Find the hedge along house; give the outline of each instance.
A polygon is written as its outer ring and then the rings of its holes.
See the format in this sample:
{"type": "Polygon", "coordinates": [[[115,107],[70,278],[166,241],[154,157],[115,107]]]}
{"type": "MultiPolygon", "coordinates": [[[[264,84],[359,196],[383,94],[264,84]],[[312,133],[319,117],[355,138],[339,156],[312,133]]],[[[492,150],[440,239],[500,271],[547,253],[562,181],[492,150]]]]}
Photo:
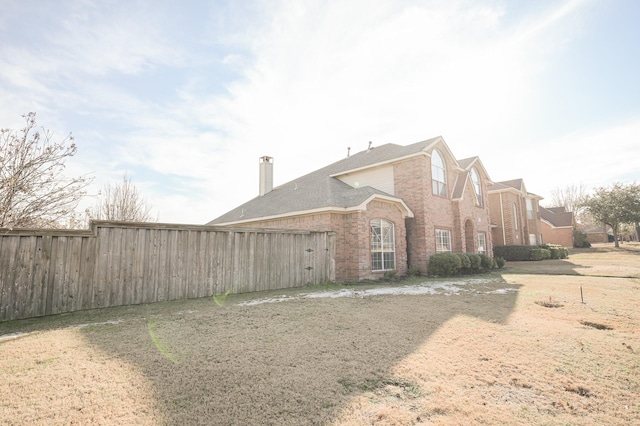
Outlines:
{"type": "Polygon", "coordinates": [[[260,160],[260,195],[208,223],[208,225],[243,226],[285,229],[326,230],[336,232],[336,280],[348,281],[379,277],[387,271],[394,270],[403,276],[411,266],[425,274],[429,256],[437,252],[492,252],[491,230],[487,202],[487,188],[491,184],[488,174],[478,157],[457,161],[441,136],[406,146],[390,144],[369,148],[280,186],[272,188],[273,158],[264,156],[260,160]]]}
{"type": "Polygon", "coordinates": [[[489,202],[492,221],[495,225],[492,230],[493,243],[497,246],[502,245],[532,245],[543,244],[543,240],[539,202],[543,197],[527,192],[523,179],[516,179],[494,183],[489,189],[489,202]]]}

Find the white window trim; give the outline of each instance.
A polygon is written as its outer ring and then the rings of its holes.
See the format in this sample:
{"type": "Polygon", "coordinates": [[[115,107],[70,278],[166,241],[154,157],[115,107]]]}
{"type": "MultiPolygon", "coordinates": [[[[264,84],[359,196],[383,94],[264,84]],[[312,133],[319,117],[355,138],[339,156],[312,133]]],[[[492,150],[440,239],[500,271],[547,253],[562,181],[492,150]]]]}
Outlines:
{"type": "Polygon", "coordinates": [[[448,197],[446,167],[444,160],[442,156],[437,149],[432,152],[431,161],[432,189],[433,195],[444,197],[448,197]],[[437,172],[441,172],[442,176],[442,180],[438,180],[437,172]],[[439,159],[441,164],[436,165],[434,161],[435,159],[439,159]]]}
{"type": "Polygon", "coordinates": [[[481,182],[480,177],[475,167],[471,171],[471,177],[472,183],[476,197],[476,205],[482,208],[483,204],[483,199],[481,182]]]}
{"type": "Polygon", "coordinates": [[[487,250],[486,241],[486,234],[484,233],[478,233],[477,235],[478,253],[481,253],[486,254],[487,250]]]}
{"type": "Polygon", "coordinates": [[[435,229],[436,247],[436,253],[445,253],[452,252],[451,235],[451,231],[444,229],[435,229]]]}
{"type": "Polygon", "coordinates": [[[370,231],[371,235],[370,239],[371,261],[371,271],[378,272],[387,271],[396,269],[395,242],[395,228],[393,223],[382,219],[374,219],[370,221],[370,231]],[[380,253],[380,260],[382,268],[378,269],[374,268],[374,260],[373,262],[374,253],[380,253]],[[392,252],[392,260],[389,262],[385,262],[385,254],[387,254],[392,252]],[[376,234],[373,227],[377,225],[381,232],[381,234],[376,234]],[[390,240],[385,245],[385,237],[390,235],[391,242],[390,240]],[[387,263],[392,263],[391,266],[387,263]],[[387,234],[384,233],[386,229],[387,234]]]}

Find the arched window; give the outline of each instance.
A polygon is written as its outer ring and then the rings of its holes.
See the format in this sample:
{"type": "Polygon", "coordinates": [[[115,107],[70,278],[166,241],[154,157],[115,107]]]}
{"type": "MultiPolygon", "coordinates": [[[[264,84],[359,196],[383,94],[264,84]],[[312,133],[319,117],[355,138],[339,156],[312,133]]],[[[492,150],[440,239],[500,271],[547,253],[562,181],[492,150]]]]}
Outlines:
{"type": "Polygon", "coordinates": [[[395,244],[394,227],[393,223],[380,219],[375,219],[370,222],[371,234],[371,248],[372,270],[376,271],[395,270],[395,244]]]}
{"type": "Polygon", "coordinates": [[[482,207],[483,205],[483,200],[481,183],[480,178],[475,167],[471,171],[471,178],[475,194],[476,194],[476,202],[478,206],[482,207]]]}
{"type": "Polygon", "coordinates": [[[437,150],[433,150],[431,158],[432,184],[433,195],[438,195],[443,197],[447,197],[446,175],[446,171],[444,162],[441,156],[437,150]]]}

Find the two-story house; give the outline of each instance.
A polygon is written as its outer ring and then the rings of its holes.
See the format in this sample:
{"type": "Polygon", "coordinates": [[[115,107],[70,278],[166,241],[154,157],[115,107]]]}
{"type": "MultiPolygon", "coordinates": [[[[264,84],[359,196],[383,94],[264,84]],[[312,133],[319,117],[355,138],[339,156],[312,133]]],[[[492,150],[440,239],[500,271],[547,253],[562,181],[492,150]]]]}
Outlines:
{"type": "Polygon", "coordinates": [[[260,160],[260,195],[208,223],[214,225],[258,227],[282,229],[307,229],[332,231],[336,233],[336,279],[342,281],[374,278],[392,269],[402,276],[410,266],[425,273],[429,256],[438,252],[492,252],[491,228],[487,189],[492,183],[478,156],[462,160],[456,159],[441,136],[406,146],[387,144],[367,149],[279,186],[273,187],[273,158],[264,156],[260,160]]]}
{"type": "Polygon", "coordinates": [[[530,245],[543,244],[539,202],[543,197],[527,192],[523,179],[495,182],[488,190],[489,201],[492,223],[496,225],[492,229],[493,244],[497,246],[502,245],[530,245]]]}

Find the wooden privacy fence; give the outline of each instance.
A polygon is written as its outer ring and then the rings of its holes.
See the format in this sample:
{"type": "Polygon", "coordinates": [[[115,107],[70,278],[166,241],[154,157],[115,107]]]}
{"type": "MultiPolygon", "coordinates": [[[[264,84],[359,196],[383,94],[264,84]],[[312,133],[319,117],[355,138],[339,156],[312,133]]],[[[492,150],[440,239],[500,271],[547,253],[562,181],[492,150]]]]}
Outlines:
{"type": "Polygon", "coordinates": [[[335,277],[335,234],[331,232],[295,231],[165,224],[94,221],[88,231],[54,230],[0,230],[0,321],[20,319],[97,308],[212,296],[217,294],[240,293],[287,288],[333,281],[335,277]]]}

